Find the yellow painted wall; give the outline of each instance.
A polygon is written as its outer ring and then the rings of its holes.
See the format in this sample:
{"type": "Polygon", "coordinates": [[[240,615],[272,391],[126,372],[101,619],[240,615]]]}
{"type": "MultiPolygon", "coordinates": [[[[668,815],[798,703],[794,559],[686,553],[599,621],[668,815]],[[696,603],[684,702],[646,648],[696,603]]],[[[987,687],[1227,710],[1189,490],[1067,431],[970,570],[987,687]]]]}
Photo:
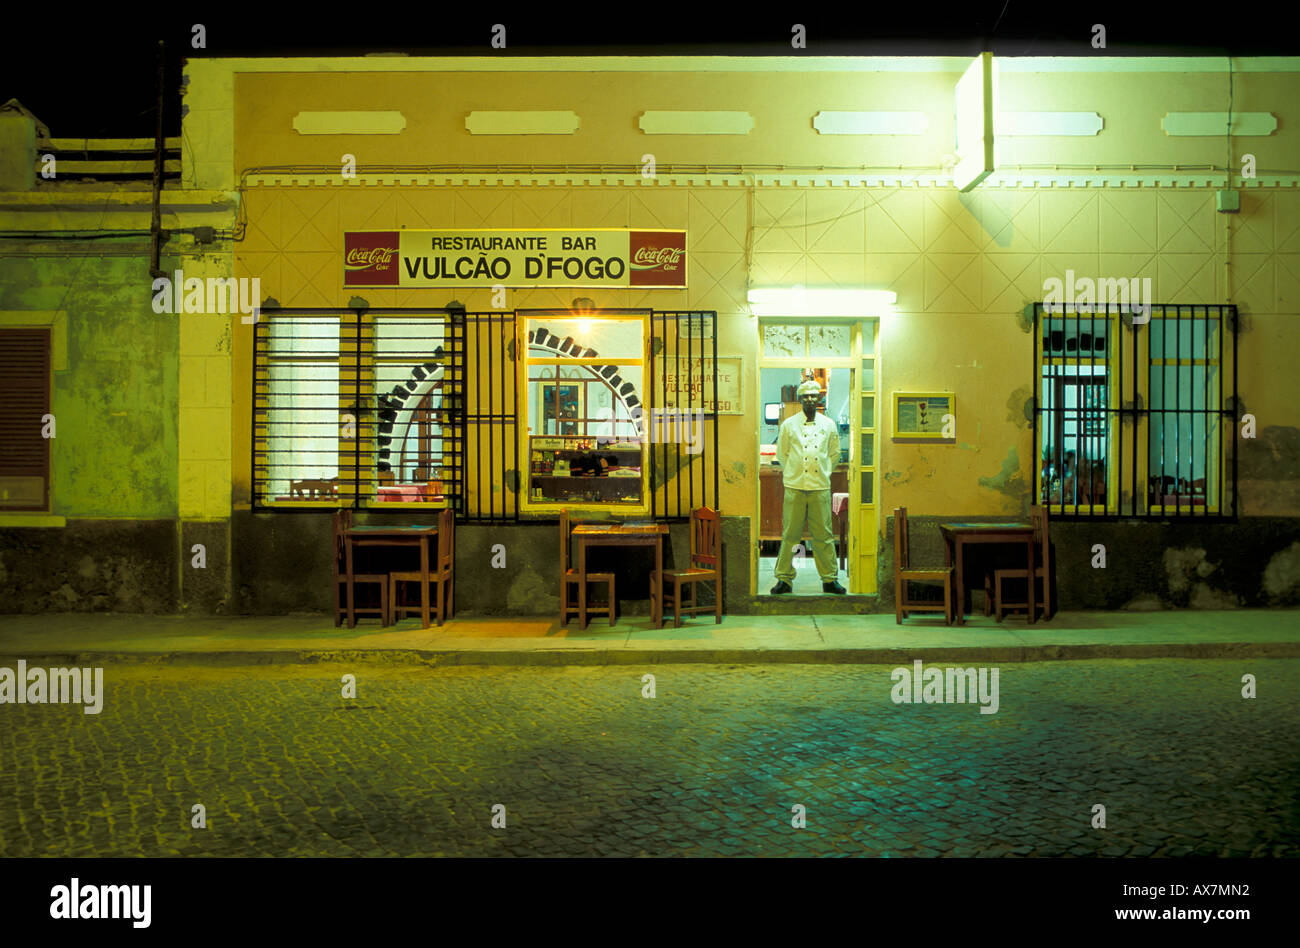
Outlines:
{"type": "MultiPolygon", "coordinates": [[[[234,79],[236,110],[235,168],[305,165],[338,167],[343,153],[355,154],[359,164],[630,164],[652,151],[660,164],[936,167],[944,154],[953,151],[953,86],[964,65],[958,59],[938,72],[783,71],[785,61],[765,59],[741,72],[700,72],[668,59],[660,70],[601,73],[551,70],[536,72],[527,59],[495,71],[238,73],[234,79]],[[646,136],[637,125],[645,110],[742,110],[754,116],[754,130],[746,136],[646,136]],[[505,136],[468,134],[463,119],[474,110],[574,110],[582,122],[574,135],[505,136]],[[919,111],[927,115],[928,129],[923,135],[864,137],[818,134],[812,117],[821,110],[919,111]],[[292,126],[294,114],[313,111],[400,110],[407,127],[398,135],[299,135],[292,126]]],[[[1227,73],[1015,72],[1007,62],[1000,73],[1000,103],[1005,111],[1096,111],[1104,117],[1105,132],[1093,137],[1005,139],[998,156],[1006,165],[1041,163],[1073,165],[1148,163],[1223,164],[1224,139],[1170,138],[1159,122],[1168,111],[1219,111],[1230,107],[1227,73]]],[[[1295,99],[1295,73],[1237,72],[1232,79],[1233,110],[1285,112],[1295,99]]],[[[1300,128],[1282,121],[1272,137],[1248,140],[1261,168],[1292,169],[1300,149],[1300,128]]],[[[355,68],[355,62],[340,61],[340,69],[355,68]]]]}

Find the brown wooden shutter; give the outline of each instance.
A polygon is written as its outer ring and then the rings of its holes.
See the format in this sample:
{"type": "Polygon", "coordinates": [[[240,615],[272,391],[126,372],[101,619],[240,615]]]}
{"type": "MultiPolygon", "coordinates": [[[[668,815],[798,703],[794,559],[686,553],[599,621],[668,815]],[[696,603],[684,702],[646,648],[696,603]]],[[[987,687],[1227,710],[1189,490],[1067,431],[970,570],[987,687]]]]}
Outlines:
{"type": "Polygon", "coordinates": [[[50,383],[51,369],[50,329],[46,328],[0,329],[0,509],[19,510],[49,510],[49,441],[42,436],[42,416],[51,411],[50,383]]]}

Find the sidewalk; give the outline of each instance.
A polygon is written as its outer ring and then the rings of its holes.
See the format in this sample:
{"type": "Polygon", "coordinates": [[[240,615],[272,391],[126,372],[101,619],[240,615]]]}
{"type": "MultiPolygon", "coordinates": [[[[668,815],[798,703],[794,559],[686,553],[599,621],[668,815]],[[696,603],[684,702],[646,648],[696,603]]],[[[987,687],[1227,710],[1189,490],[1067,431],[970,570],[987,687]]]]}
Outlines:
{"type": "Polygon", "coordinates": [[[919,658],[929,662],[1002,662],[1110,658],[1153,658],[1300,657],[1300,609],[1274,610],[1060,613],[1047,623],[1027,624],[1023,616],[996,622],[982,616],[968,617],[966,625],[949,627],[934,617],[912,618],[897,626],[892,615],[784,616],[725,616],[719,626],[706,616],[684,621],[683,628],[651,629],[648,617],[631,616],[610,627],[606,620],[593,621],[586,631],[578,631],[576,621],[561,629],[554,617],[450,619],[440,628],[421,629],[416,618],[382,629],[372,618],[353,629],[335,628],[329,616],[203,617],[102,614],[0,615],[0,660],[62,657],[74,662],[157,661],[198,664],[308,663],[338,659],[445,665],[575,665],[671,663],[898,663],[919,658]]]}

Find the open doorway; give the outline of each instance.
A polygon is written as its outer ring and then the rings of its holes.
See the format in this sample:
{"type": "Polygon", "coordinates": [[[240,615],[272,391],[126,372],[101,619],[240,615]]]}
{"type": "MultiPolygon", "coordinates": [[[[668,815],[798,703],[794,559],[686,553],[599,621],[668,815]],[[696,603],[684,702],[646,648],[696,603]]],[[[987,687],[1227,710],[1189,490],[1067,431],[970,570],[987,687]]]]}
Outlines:
{"type": "MultiPolygon", "coordinates": [[[[804,417],[804,409],[796,393],[801,383],[810,380],[818,384],[821,396],[817,411],[834,423],[838,448],[830,479],[830,529],[837,580],[848,588],[849,543],[852,520],[849,501],[849,478],[853,385],[851,368],[811,367],[764,367],[760,369],[759,472],[760,477],[759,566],[757,582],[759,594],[765,594],[777,581],[776,572],[782,537],[785,491],[784,473],[776,459],[777,445],[781,423],[794,416],[804,417]]],[[[823,595],[823,578],[815,560],[810,522],[805,524],[802,536],[791,552],[795,578],[790,581],[793,595],[823,595]]]]}

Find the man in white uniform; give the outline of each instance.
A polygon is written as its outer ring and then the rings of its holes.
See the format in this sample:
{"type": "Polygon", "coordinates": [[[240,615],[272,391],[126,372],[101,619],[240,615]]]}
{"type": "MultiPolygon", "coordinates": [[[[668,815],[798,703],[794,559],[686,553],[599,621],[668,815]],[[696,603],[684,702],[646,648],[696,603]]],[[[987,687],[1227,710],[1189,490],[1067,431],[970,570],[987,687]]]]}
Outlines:
{"type": "Polygon", "coordinates": [[[793,592],[791,583],[796,574],[792,561],[794,548],[801,541],[806,520],[813,538],[814,558],[826,593],[844,594],[845,590],[837,581],[838,569],[832,540],[830,474],[840,455],[838,427],[826,415],[816,412],[822,393],[817,382],[808,379],[796,390],[804,412],[786,420],[779,429],[776,457],[782,469],[785,492],[783,510],[783,535],[775,572],[777,583],[770,592],[775,595],[793,592]]]}

